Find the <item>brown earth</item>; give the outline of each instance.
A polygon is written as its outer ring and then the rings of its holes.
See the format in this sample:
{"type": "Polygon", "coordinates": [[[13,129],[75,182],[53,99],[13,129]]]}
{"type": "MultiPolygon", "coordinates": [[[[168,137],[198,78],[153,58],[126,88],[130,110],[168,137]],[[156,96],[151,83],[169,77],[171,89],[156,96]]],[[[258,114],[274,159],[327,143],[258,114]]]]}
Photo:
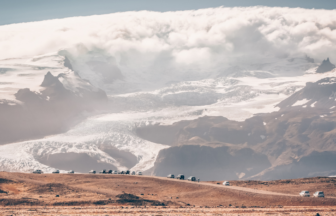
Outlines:
{"type": "MultiPolygon", "coordinates": [[[[281,193],[289,195],[298,195],[301,191],[305,190],[309,190],[311,197],[315,191],[323,191],[326,197],[331,198],[336,198],[336,178],[326,177],[315,177],[311,178],[291,179],[285,180],[263,181],[254,181],[250,180],[246,181],[230,181],[230,184],[235,187],[236,186],[241,188],[242,187],[248,189],[252,189],[258,191],[263,191],[281,193]]],[[[212,181],[211,184],[222,184],[222,182],[216,181],[212,181]]]]}
{"type": "Polygon", "coordinates": [[[314,216],[318,215],[325,216],[329,216],[336,215],[336,209],[334,206],[326,207],[287,207],[265,208],[247,208],[225,207],[210,208],[200,207],[152,207],[116,206],[96,206],[58,207],[52,207],[48,206],[44,207],[37,206],[31,207],[21,207],[9,208],[0,208],[1,215],[74,215],[98,215],[102,216],[111,215],[139,215],[144,216],[150,215],[161,216],[165,215],[169,216],[176,215],[194,215],[217,215],[234,216],[241,215],[257,216],[272,215],[277,216],[281,215],[314,216]]]}
{"type": "Polygon", "coordinates": [[[272,181],[260,183],[256,181],[236,181],[230,182],[234,187],[225,187],[214,182],[192,182],[159,177],[145,176],[113,175],[95,174],[97,175],[81,174],[33,174],[0,172],[0,188],[2,192],[0,195],[0,206],[93,206],[149,206],[216,207],[220,206],[255,207],[304,206],[336,206],[336,200],[334,195],[336,191],[335,182],[336,178],[314,178],[308,179],[288,180],[290,183],[283,181],[272,181]],[[327,198],[302,198],[296,195],[302,190],[313,190],[314,187],[325,192],[327,198]]]}
{"type": "Polygon", "coordinates": [[[336,199],[334,195],[336,190],[335,184],[336,178],[317,178],[275,181],[232,181],[229,187],[221,186],[222,182],[193,182],[159,177],[98,174],[94,175],[84,174],[33,174],[0,172],[0,215],[114,215],[239,215],[303,215],[318,215],[336,215],[336,199]],[[300,190],[311,190],[317,188],[325,192],[327,198],[302,198],[297,195],[300,190]]]}

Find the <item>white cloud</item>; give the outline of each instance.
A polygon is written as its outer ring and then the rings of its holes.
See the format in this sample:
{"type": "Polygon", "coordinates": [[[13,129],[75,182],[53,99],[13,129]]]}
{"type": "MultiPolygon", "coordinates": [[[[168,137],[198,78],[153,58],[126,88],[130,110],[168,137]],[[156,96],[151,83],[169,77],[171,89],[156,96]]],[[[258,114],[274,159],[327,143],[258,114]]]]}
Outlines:
{"type": "Polygon", "coordinates": [[[99,49],[115,57],[119,66],[127,68],[131,71],[157,73],[169,67],[172,74],[182,74],[186,71],[197,71],[197,73],[207,73],[211,70],[221,71],[238,64],[255,65],[256,63],[263,65],[289,58],[307,55],[320,61],[328,56],[336,63],[336,10],[318,10],[259,7],[251,7],[249,8],[214,8],[191,11],[167,12],[163,13],[146,11],[118,13],[104,15],[84,17],[77,17],[55,20],[0,26],[0,59],[13,58],[24,56],[33,56],[66,49],[76,56],[80,56],[88,51],[99,49]]]}

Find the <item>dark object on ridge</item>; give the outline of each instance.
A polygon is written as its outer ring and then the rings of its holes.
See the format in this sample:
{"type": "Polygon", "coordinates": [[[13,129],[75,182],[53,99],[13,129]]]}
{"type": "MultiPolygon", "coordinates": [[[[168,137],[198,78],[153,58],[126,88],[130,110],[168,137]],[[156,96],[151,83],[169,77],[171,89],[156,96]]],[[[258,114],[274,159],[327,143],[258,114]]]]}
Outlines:
{"type": "Polygon", "coordinates": [[[329,58],[326,59],[328,60],[323,60],[323,61],[319,67],[317,68],[316,72],[319,73],[323,73],[333,70],[335,67],[335,65],[330,62],[329,58]]]}
{"type": "Polygon", "coordinates": [[[6,191],[4,191],[0,189],[0,193],[4,193],[8,194],[8,192],[6,191]]]}
{"type": "Polygon", "coordinates": [[[166,177],[169,178],[175,178],[174,174],[170,174],[166,177]]]}
{"type": "Polygon", "coordinates": [[[43,174],[43,171],[39,170],[34,170],[33,173],[36,174],[43,174]]]}
{"type": "Polygon", "coordinates": [[[196,177],[192,176],[191,175],[188,179],[188,181],[196,181],[196,177]]]}
{"type": "Polygon", "coordinates": [[[176,178],[177,179],[184,180],[184,175],[183,174],[179,174],[176,178]]]}
{"type": "Polygon", "coordinates": [[[111,174],[113,173],[113,170],[110,170],[106,173],[111,174]]]}
{"type": "Polygon", "coordinates": [[[106,174],[106,169],[103,170],[98,173],[102,174],[106,174]]]}
{"type": "Polygon", "coordinates": [[[125,174],[130,174],[130,171],[128,169],[125,174]]]}

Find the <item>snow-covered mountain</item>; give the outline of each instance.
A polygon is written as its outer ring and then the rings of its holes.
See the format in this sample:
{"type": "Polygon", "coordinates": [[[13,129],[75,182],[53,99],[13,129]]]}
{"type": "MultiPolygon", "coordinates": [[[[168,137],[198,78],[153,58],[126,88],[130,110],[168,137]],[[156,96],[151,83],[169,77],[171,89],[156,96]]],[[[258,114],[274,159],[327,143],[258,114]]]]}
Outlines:
{"type": "Polygon", "coordinates": [[[336,127],[335,120],[335,109],[336,105],[335,98],[336,86],[335,71],[326,73],[332,77],[324,78],[314,83],[308,82],[305,87],[276,105],[280,109],[271,113],[261,113],[243,121],[234,121],[221,116],[203,116],[195,120],[181,121],[166,125],[154,125],[144,126],[137,129],[137,134],[146,140],[171,146],[171,148],[160,151],[152,172],[156,175],[164,176],[168,172],[179,173],[183,172],[189,175],[195,175],[205,180],[218,179],[232,179],[245,178],[262,179],[295,178],[318,176],[327,176],[335,174],[336,153],[335,136],[336,127]]]}
{"type": "MultiPolygon", "coordinates": [[[[233,120],[244,120],[256,113],[271,112],[279,109],[275,105],[301,88],[308,82],[335,75],[333,72],[320,74],[307,72],[305,75],[297,77],[279,77],[269,72],[261,71],[243,71],[233,73],[229,76],[195,81],[186,81],[174,83],[153,91],[139,91],[134,93],[110,94],[108,98],[109,104],[103,114],[89,117],[66,132],[61,134],[39,139],[10,144],[1,146],[1,154],[0,161],[2,169],[27,171],[38,168],[50,171],[54,168],[65,169],[75,169],[82,172],[87,171],[88,167],[97,169],[107,167],[118,169],[148,170],[153,166],[159,151],[170,146],[139,137],[136,132],[137,128],[158,124],[169,124],[183,120],[189,120],[204,116],[224,116],[233,120]]],[[[59,54],[59,58],[51,57],[61,61],[59,67],[64,69],[58,79],[50,73],[39,69],[37,71],[41,85],[37,82],[28,86],[38,92],[44,92],[48,77],[59,80],[68,91],[81,95],[84,89],[88,91],[99,91],[88,82],[82,79],[73,72],[64,66],[65,58],[59,54]]],[[[22,73],[17,67],[11,76],[22,73]]],[[[38,64],[37,69],[43,66],[38,64]]],[[[50,70],[56,75],[56,71],[50,70]]]]}
{"type": "Polygon", "coordinates": [[[332,63],[336,57],[336,46],[329,46],[335,43],[335,26],[336,16],[333,11],[279,8],[254,7],[250,8],[217,8],[200,10],[162,13],[143,11],[84,17],[0,26],[0,48],[7,51],[0,53],[0,118],[0,144],[0,170],[27,171],[38,168],[49,171],[55,168],[64,170],[73,169],[80,172],[85,172],[91,169],[130,169],[150,172],[161,150],[170,148],[170,144],[158,142],[157,138],[149,139],[139,135],[139,129],[159,124],[166,125],[185,120],[191,120],[206,116],[221,116],[232,120],[243,121],[258,113],[267,113],[280,110],[281,106],[275,106],[311,82],[335,76],[335,71],[315,73],[321,61],[329,56],[332,63]]]}
{"type": "Polygon", "coordinates": [[[78,122],[85,118],[85,112],[106,109],[107,105],[107,96],[105,92],[98,88],[90,84],[90,82],[82,79],[73,71],[65,66],[65,57],[57,55],[48,55],[31,58],[15,59],[8,59],[0,61],[0,66],[4,72],[1,74],[0,97],[0,113],[1,121],[0,128],[1,132],[0,141],[1,144],[9,143],[22,140],[32,139],[66,131],[78,122]]]}

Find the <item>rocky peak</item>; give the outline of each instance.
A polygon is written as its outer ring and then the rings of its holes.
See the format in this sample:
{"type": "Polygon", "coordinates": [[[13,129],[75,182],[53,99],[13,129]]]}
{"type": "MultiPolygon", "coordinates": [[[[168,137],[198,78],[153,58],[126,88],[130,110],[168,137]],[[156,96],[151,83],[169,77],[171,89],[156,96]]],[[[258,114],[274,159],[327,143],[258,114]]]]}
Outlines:
{"type": "Polygon", "coordinates": [[[62,85],[62,84],[57,77],[53,76],[49,71],[44,77],[44,79],[41,85],[43,87],[48,87],[58,85],[62,85]]]}
{"type": "Polygon", "coordinates": [[[48,96],[58,96],[69,97],[71,93],[71,92],[66,89],[65,88],[58,78],[59,77],[53,76],[49,71],[44,77],[44,79],[41,85],[42,87],[46,87],[45,88],[42,92],[43,95],[48,96]]]}
{"type": "Polygon", "coordinates": [[[319,67],[317,68],[316,72],[319,73],[323,73],[333,70],[335,67],[335,65],[330,62],[329,58],[326,59],[328,60],[323,60],[323,61],[319,67]]]}

